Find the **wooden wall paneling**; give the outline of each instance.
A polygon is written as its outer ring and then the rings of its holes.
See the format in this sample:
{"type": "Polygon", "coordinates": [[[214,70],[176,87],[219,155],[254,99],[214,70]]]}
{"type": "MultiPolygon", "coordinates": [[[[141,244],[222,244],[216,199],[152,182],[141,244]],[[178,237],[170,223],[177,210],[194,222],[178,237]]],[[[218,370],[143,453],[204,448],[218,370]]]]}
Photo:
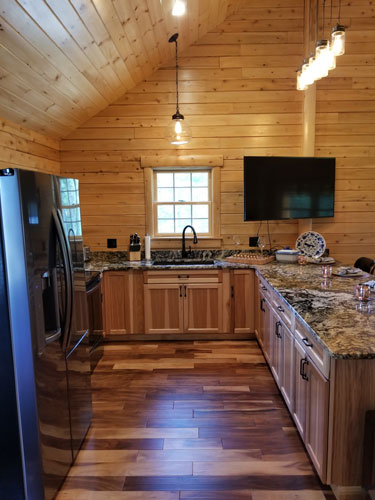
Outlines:
{"type": "Polygon", "coordinates": [[[36,132],[29,130],[5,120],[0,120],[0,168],[19,168],[38,171],[53,174],[60,174],[59,141],[44,136],[36,132]]]}

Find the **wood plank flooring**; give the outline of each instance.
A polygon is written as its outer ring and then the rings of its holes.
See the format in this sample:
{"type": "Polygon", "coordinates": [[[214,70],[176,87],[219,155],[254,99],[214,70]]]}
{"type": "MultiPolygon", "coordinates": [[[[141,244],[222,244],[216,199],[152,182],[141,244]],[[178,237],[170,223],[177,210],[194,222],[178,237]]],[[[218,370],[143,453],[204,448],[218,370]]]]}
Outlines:
{"type": "Polygon", "coordinates": [[[315,473],[292,421],[256,342],[252,341],[196,341],[192,342],[138,343],[108,344],[92,378],[94,416],[93,423],[76,461],[56,500],[315,500],[334,499],[330,489],[322,485],[315,473]]]}

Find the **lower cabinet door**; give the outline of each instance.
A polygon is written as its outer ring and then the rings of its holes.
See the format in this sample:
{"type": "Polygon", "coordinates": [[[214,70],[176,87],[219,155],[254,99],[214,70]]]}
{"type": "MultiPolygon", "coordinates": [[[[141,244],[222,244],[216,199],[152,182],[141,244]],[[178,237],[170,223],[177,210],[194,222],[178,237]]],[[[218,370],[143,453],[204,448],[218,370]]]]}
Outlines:
{"type": "Polygon", "coordinates": [[[174,284],[144,284],[144,304],[145,326],[145,333],[183,333],[183,299],[184,285],[174,284]]]}
{"type": "Polygon", "coordinates": [[[295,376],[294,369],[294,338],[292,332],[282,323],[282,371],[283,371],[280,389],[288,408],[291,413],[293,412],[294,377],[295,376]]]}
{"type": "Polygon", "coordinates": [[[233,333],[239,334],[244,333],[254,333],[254,271],[247,269],[236,269],[231,271],[232,307],[232,315],[233,333]]]}
{"type": "Polygon", "coordinates": [[[270,355],[270,367],[275,380],[279,388],[281,388],[283,373],[282,366],[283,368],[283,325],[275,311],[271,307],[270,316],[270,342],[272,343],[272,347],[270,355]]]}
{"type": "Polygon", "coordinates": [[[129,286],[129,271],[126,272],[122,271],[116,272],[112,271],[110,272],[105,272],[103,276],[104,300],[103,315],[105,332],[107,335],[128,334],[131,328],[131,304],[129,286]]]}
{"type": "Polygon", "coordinates": [[[294,404],[293,417],[298,430],[303,440],[305,441],[306,429],[306,419],[308,399],[308,379],[306,373],[306,369],[308,360],[305,352],[298,342],[295,342],[294,361],[294,375],[295,379],[294,398],[294,404]],[[306,376],[303,376],[304,372],[306,376]]]}
{"type": "Polygon", "coordinates": [[[271,307],[268,301],[262,293],[260,293],[260,333],[259,337],[261,346],[263,350],[263,353],[268,363],[271,364],[272,352],[273,341],[273,337],[271,337],[271,307]]]}
{"type": "Polygon", "coordinates": [[[223,330],[223,308],[222,283],[208,283],[206,284],[189,284],[183,285],[184,317],[184,331],[187,333],[221,333],[223,330]]]}
{"type": "Polygon", "coordinates": [[[329,397],[329,382],[319,371],[311,361],[307,367],[307,371],[309,390],[309,403],[307,406],[307,416],[305,442],[307,449],[322,482],[325,482],[326,478],[328,443],[328,419],[329,397]]]}

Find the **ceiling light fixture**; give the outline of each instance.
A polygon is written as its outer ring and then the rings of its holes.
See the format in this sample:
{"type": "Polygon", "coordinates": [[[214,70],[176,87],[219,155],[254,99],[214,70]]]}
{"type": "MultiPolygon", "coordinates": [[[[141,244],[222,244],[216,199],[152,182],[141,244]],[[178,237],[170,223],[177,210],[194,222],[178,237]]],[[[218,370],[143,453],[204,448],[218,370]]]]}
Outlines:
{"type": "MultiPolygon", "coordinates": [[[[312,84],[316,81],[328,75],[329,71],[336,68],[336,57],[345,53],[345,28],[340,23],[341,0],[339,0],[338,9],[338,23],[332,30],[331,42],[324,38],[325,24],[325,10],[326,0],[323,0],[322,21],[322,39],[318,41],[319,19],[319,0],[316,0],[316,14],[315,27],[316,31],[315,40],[315,52],[311,54],[308,60],[304,60],[303,64],[297,71],[297,90],[306,90],[308,86],[312,84]]],[[[309,49],[310,43],[310,28],[311,6],[311,0],[308,1],[308,36],[307,49],[309,49]]],[[[330,24],[332,25],[332,0],[331,1],[331,15],[330,24]]]]}
{"type": "Polygon", "coordinates": [[[341,6],[341,0],[339,0],[338,9],[338,17],[336,26],[332,29],[331,40],[332,49],[333,53],[337,56],[343,55],[345,52],[345,27],[340,24],[341,6]]]}
{"type": "Polygon", "coordinates": [[[169,43],[175,43],[176,72],[176,113],[172,117],[172,122],[167,128],[166,132],[166,136],[169,140],[172,145],[182,145],[186,144],[190,141],[191,137],[191,132],[190,128],[186,123],[183,116],[179,110],[179,100],[178,77],[178,45],[177,40],[179,35],[176,33],[169,38],[169,43]]]}
{"type": "Polygon", "coordinates": [[[172,15],[175,16],[180,16],[184,15],[186,10],[186,6],[185,1],[181,0],[175,0],[174,3],[172,11],[172,15]]]}

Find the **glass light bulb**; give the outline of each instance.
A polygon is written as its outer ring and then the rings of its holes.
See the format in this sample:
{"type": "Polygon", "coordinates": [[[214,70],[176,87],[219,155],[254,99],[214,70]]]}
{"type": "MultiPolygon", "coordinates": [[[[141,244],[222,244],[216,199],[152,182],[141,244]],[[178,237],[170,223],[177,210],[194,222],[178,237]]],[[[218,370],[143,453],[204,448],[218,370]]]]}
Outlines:
{"type": "Polygon", "coordinates": [[[316,79],[320,79],[328,75],[329,65],[329,48],[327,40],[320,40],[317,45],[315,53],[315,57],[316,65],[315,69],[316,79]]]}
{"type": "Polygon", "coordinates": [[[332,45],[330,42],[328,45],[329,50],[328,51],[327,57],[328,61],[328,67],[329,71],[335,69],[336,67],[336,57],[332,49],[332,45]]]}
{"type": "Polygon", "coordinates": [[[185,2],[182,0],[175,0],[172,11],[172,15],[177,16],[182,16],[184,13],[185,15],[186,7],[185,2]]]}
{"type": "Polygon", "coordinates": [[[332,49],[333,53],[337,56],[343,55],[345,52],[345,28],[342,26],[338,25],[334,28],[333,28],[331,37],[332,49]]]}
{"type": "Polygon", "coordinates": [[[179,120],[176,120],[175,127],[175,133],[177,134],[181,134],[182,130],[181,123],[179,120]]]}
{"type": "Polygon", "coordinates": [[[302,68],[300,68],[297,72],[297,90],[305,90],[307,87],[304,75],[302,71],[302,68]]]}

